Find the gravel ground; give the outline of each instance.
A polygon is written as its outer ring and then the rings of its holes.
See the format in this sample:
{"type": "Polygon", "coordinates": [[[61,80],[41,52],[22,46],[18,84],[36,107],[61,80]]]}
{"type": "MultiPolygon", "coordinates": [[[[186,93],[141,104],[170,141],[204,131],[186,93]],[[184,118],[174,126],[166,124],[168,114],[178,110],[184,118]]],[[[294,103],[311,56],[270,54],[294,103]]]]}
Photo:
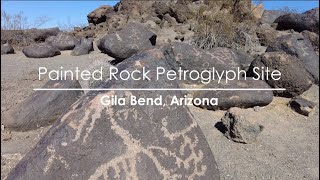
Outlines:
{"type": "MultiPolygon", "coordinates": [[[[317,106],[314,115],[306,117],[296,113],[287,106],[289,99],[283,98],[274,98],[274,101],[269,105],[259,109],[259,116],[257,116],[259,123],[265,127],[263,131],[256,142],[252,144],[243,144],[235,143],[227,139],[214,125],[219,121],[226,111],[210,111],[190,106],[190,109],[204,133],[214,154],[219,167],[222,179],[286,179],[290,180],[295,179],[319,179],[319,100],[319,87],[315,85],[303,95],[307,98],[317,102],[317,106]]],[[[39,66],[44,66],[49,69],[56,69],[62,66],[66,69],[77,66],[81,69],[86,69],[95,59],[111,60],[111,58],[96,51],[88,55],[76,57],[70,56],[70,51],[64,51],[62,55],[51,58],[39,59],[32,59],[26,58],[20,51],[13,55],[1,55],[1,119],[9,109],[13,108],[20,102],[32,93],[34,88],[41,87],[47,80],[38,81],[37,71],[39,66]]],[[[45,127],[37,130],[25,132],[12,132],[5,129],[1,131],[1,178],[2,180],[15,165],[37,142],[50,127],[45,127]]]]}

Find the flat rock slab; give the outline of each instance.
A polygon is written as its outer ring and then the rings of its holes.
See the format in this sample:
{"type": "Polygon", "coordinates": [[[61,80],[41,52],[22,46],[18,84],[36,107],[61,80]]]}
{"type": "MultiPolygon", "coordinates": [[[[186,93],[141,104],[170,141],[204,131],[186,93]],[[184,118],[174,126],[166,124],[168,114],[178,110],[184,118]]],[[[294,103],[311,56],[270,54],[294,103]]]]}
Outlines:
{"type": "MultiPolygon", "coordinates": [[[[105,96],[123,98],[128,101],[131,96],[154,98],[162,96],[165,103],[170,101],[173,96],[182,97],[181,91],[127,91],[112,91],[90,92],[71,107],[67,113],[58,121],[40,141],[37,146],[22,159],[9,175],[7,179],[121,179],[219,179],[219,172],[213,156],[204,136],[187,107],[183,106],[171,106],[167,103],[163,106],[133,106],[128,104],[122,105],[102,105],[101,98],[105,96]]],[[[126,69],[130,71],[136,69],[140,70],[144,65],[154,69],[158,66],[169,68],[161,51],[155,49],[135,56],[118,65],[118,69],[126,69]]],[[[117,81],[108,81],[101,87],[106,88],[178,88],[177,82],[166,80],[155,81],[156,76],[155,72],[151,75],[152,81],[117,81]]]]}
{"type": "Polygon", "coordinates": [[[300,59],[303,64],[307,70],[312,76],[314,80],[318,85],[319,81],[319,57],[314,50],[313,46],[309,40],[299,33],[294,33],[287,35],[281,36],[278,38],[267,48],[267,52],[271,52],[282,51],[286,52],[288,54],[295,56],[299,59],[300,59]]]}
{"type": "Polygon", "coordinates": [[[222,117],[221,121],[224,127],[223,132],[224,130],[224,135],[229,139],[235,142],[249,144],[247,143],[252,143],[257,140],[258,135],[262,132],[263,128],[263,126],[257,123],[257,117],[259,116],[253,116],[249,114],[258,114],[253,111],[253,109],[248,109],[244,110],[239,108],[232,108],[227,112],[225,113],[224,117],[222,117]]]}
{"type": "Polygon", "coordinates": [[[46,58],[56,56],[61,54],[60,50],[56,47],[50,44],[46,43],[40,43],[38,44],[33,44],[26,47],[22,50],[26,57],[33,58],[46,58]]]}
{"type": "Polygon", "coordinates": [[[98,41],[98,48],[103,52],[116,59],[125,59],[130,57],[135,54],[144,50],[150,49],[156,44],[156,40],[157,36],[151,31],[140,23],[130,23],[121,30],[117,32],[107,35],[98,41]]]}
{"type": "MultiPolygon", "coordinates": [[[[3,118],[2,123],[6,128],[19,131],[25,131],[39,128],[40,127],[50,125],[54,123],[54,121],[58,120],[60,116],[64,114],[67,109],[75,102],[76,102],[83,93],[80,91],[36,91],[22,102],[16,107],[8,112],[8,114],[3,118]]],[[[41,88],[81,88],[81,87],[78,81],[66,80],[68,81],[49,81],[41,88]]]]}
{"type": "Polygon", "coordinates": [[[283,91],[274,91],[275,95],[286,97],[293,97],[301,94],[307,90],[312,86],[312,79],[309,74],[304,67],[300,60],[293,56],[287,54],[283,52],[268,52],[258,57],[253,61],[247,74],[250,76],[256,76],[253,72],[255,67],[259,67],[259,71],[255,71],[257,72],[261,78],[267,79],[266,81],[271,87],[276,88],[283,88],[287,90],[283,91]],[[262,74],[261,68],[267,69],[267,66],[271,70],[277,70],[281,72],[281,77],[279,80],[275,80],[269,77],[266,77],[266,73],[262,74]]]}
{"type": "MultiPolygon", "coordinates": [[[[232,107],[248,108],[258,106],[265,106],[272,102],[273,98],[273,92],[268,90],[246,91],[215,91],[199,91],[194,94],[193,98],[197,98],[201,99],[205,102],[205,98],[218,98],[218,105],[214,105],[202,103],[198,107],[211,110],[226,110],[232,107]]],[[[248,78],[247,80],[231,81],[227,83],[224,81],[220,83],[213,82],[202,88],[224,88],[222,89],[231,88],[271,88],[266,82],[259,80],[255,80],[248,78]]]]}
{"type": "Polygon", "coordinates": [[[289,102],[289,106],[294,110],[300,114],[307,116],[313,115],[316,104],[316,103],[309,101],[301,97],[295,97],[289,102]]]}

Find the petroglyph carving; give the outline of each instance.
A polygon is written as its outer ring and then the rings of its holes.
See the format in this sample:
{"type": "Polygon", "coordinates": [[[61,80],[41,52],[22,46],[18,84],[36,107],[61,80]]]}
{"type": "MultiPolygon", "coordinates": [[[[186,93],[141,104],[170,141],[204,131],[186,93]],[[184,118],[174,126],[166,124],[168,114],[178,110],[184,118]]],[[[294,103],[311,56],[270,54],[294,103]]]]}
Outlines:
{"type": "Polygon", "coordinates": [[[203,157],[203,154],[201,150],[195,151],[196,146],[197,148],[198,140],[196,135],[193,140],[185,134],[189,132],[198,125],[194,122],[189,126],[182,130],[178,132],[170,133],[166,126],[167,124],[165,117],[162,121],[163,126],[161,129],[163,132],[164,137],[168,138],[172,142],[179,138],[183,138],[183,142],[180,147],[179,155],[184,155],[185,148],[190,147],[191,153],[187,158],[183,159],[179,157],[176,152],[173,152],[164,147],[152,146],[147,147],[143,147],[140,141],[132,137],[132,135],[126,130],[121,127],[117,122],[115,116],[118,116],[119,112],[115,112],[111,106],[106,107],[106,111],[112,124],[111,129],[119,136],[120,136],[127,148],[126,152],[120,156],[98,167],[93,175],[91,175],[90,180],[98,179],[100,176],[109,179],[108,170],[113,169],[115,173],[115,178],[120,178],[120,172],[124,171],[127,179],[138,179],[136,168],[137,163],[138,159],[140,153],[147,155],[152,161],[161,175],[166,179],[175,179],[180,178],[183,176],[172,171],[174,170],[165,168],[154,154],[153,151],[160,151],[166,156],[174,157],[176,161],[176,165],[180,168],[182,164],[185,169],[193,168],[189,165],[193,164],[196,167],[201,167],[199,168],[194,168],[194,172],[187,177],[192,180],[196,175],[200,176],[205,174],[206,170],[207,169],[205,165],[201,165],[203,157]]]}
{"type": "Polygon", "coordinates": [[[63,164],[66,169],[70,168],[69,167],[69,166],[65,160],[64,159],[64,158],[59,155],[57,155],[55,150],[52,145],[47,147],[47,153],[51,155],[50,156],[48,160],[47,159],[47,163],[43,170],[45,174],[48,173],[48,172],[52,166],[52,165],[54,161],[54,160],[58,160],[63,164]]]}
{"type": "Polygon", "coordinates": [[[306,51],[308,48],[305,43],[301,40],[297,40],[297,42],[300,48],[303,52],[302,56],[308,56],[309,55],[306,51]]]}

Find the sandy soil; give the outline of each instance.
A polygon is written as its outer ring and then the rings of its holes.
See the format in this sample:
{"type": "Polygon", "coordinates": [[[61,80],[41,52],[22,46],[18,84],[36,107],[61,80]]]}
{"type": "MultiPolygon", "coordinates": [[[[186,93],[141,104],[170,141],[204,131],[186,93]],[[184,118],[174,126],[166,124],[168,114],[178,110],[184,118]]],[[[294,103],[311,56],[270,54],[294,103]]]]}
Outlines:
{"type": "MultiPolygon", "coordinates": [[[[287,106],[289,99],[283,98],[274,98],[274,101],[269,105],[259,109],[259,115],[258,120],[265,128],[255,143],[251,144],[243,144],[235,143],[227,139],[223,135],[214,125],[219,121],[226,111],[208,111],[191,106],[190,109],[203,131],[214,154],[220,170],[221,175],[221,179],[319,179],[319,100],[319,86],[314,86],[304,94],[306,98],[317,102],[316,112],[310,117],[306,117],[296,113],[287,106]]],[[[96,59],[112,60],[111,58],[94,50],[93,54],[77,57],[71,57],[69,51],[64,51],[62,55],[46,59],[31,59],[25,58],[21,51],[13,55],[1,55],[1,119],[9,109],[13,108],[20,102],[33,92],[33,88],[42,86],[46,81],[38,81],[37,71],[39,66],[44,66],[50,69],[56,69],[62,66],[66,68],[73,68],[76,64],[80,69],[85,68],[96,59]]],[[[45,127],[37,130],[25,132],[11,132],[2,127],[1,134],[1,178],[2,180],[15,165],[37,142],[50,127],[45,127]]]]}

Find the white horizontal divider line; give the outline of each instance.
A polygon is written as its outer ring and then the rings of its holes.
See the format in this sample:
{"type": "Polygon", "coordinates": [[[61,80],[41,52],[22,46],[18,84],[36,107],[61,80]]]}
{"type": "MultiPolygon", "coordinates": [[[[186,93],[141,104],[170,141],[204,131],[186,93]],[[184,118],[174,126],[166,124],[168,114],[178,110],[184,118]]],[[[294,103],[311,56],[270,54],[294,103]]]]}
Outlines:
{"type": "Polygon", "coordinates": [[[287,90],[283,88],[202,88],[176,88],[129,88],[93,88],[95,89],[87,88],[35,88],[34,91],[104,91],[108,90],[121,91],[283,91],[287,90]]]}

